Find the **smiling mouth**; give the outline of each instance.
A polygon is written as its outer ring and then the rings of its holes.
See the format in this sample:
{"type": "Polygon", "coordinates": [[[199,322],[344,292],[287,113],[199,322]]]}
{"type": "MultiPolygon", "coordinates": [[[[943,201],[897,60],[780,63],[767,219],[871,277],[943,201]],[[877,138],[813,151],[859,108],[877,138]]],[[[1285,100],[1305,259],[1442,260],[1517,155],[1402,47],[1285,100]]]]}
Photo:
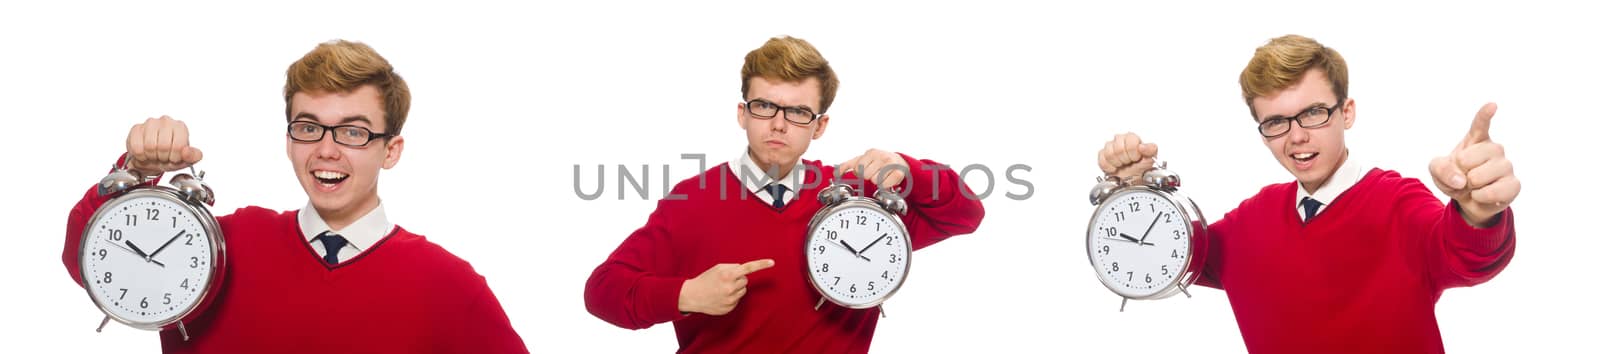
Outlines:
{"type": "Polygon", "coordinates": [[[337,185],[349,178],[348,174],[330,171],[322,171],[313,171],[312,175],[317,181],[325,186],[332,186],[337,185]]]}
{"type": "Polygon", "coordinates": [[[1291,154],[1290,157],[1298,162],[1308,162],[1316,157],[1321,153],[1310,152],[1312,153],[1303,153],[1291,154]]]}

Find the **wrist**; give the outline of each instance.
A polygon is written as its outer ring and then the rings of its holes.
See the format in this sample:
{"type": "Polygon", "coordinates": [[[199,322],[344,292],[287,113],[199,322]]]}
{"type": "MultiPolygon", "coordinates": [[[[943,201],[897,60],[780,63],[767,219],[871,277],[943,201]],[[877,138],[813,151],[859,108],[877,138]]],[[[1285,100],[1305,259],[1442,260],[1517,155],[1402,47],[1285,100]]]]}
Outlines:
{"type": "Polygon", "coordinates": [[[682,284],[678,295],[677,308],[678,312],[685,315],[692,313],[699,312],[693,305],[690,299],[692,298],[691,291],[692,283],[695,279],[686,279],[682,284]]]}

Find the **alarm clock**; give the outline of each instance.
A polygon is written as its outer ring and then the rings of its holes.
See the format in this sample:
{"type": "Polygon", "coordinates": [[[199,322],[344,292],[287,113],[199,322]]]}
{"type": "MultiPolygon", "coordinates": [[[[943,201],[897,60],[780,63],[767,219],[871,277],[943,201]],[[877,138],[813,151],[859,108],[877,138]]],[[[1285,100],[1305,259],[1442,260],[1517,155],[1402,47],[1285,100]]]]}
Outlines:
{"type": "Polygon", "coordinates": [[[872,199],[856,195],[848,184],[835,184],[823,190],[818,196],[823,206],[811,219],[805,244],[805,257],[809,282],[822,297],[814,308],[820,308],[824,300],[851,309],[863,309],[879,306],[896,292],[904,283],[909,273],[912,249],[905,226],[900,218],[906,210],[905,200],[890,189],[879,189],[872,199]]]}
{"type": "Polygon", "coordinates": [[[1090,203],[1096,206],[1088,225],[1086,241],[1088,259],[1099,281],[1110,290],[1123,298],[1119,312],[1125,309],[1128,300],[1152,300],[1166,298],[1181,292],[1188,297],[1187,287],[1196,280],[1203,265],[1207,242],[1206,221],[1193,201],[1177,191],[1180,181],[1178,175],[1165,168],[1164,162],[1144,173],[1141,183],[1124,181],[1114,176],[1101,177],[1090,193],[1090,203]]]}
{"type": "Polygon", "coordinates": [[[86,226],[78,252],[83,287],[94,303],[105,315],[96,331],[100,332],[111,319],[137,329],[151,330],[178,329],[184,339],[190,339],[184,324],[201,313],[216,294],[221,283],[225,264],[225,248],[222,234],[216,220],[206,208],[214,201],[211,189],[202,182],[205,173],[189,169],[193,174],[178,174],[169,180],[170,187],[147,183],[154,178],[142,178],[124,166],[119,166],[96,187],[101,196],[116,196],[97,208],[86,226]]]}

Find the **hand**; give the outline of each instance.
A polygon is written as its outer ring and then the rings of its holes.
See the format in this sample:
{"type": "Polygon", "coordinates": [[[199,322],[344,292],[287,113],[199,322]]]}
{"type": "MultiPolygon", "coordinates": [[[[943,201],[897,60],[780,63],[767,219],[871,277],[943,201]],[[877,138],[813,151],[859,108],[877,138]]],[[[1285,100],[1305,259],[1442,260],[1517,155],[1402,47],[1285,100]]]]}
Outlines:
{"type": "Polygon", "coordinates": [[[1100,168],[1106,175],[1118,177],[1125,181],[1136,180],[1153,167],[1158,148],[1154,143],[1143,143],[1136,134],[1130,132],[1116,135],[1112,140],[1107,142],[1098,155],[1098,163],[1100,168]]]}
{"type": "Polygon", "coordinates": [[[148,255],[148,258],[153,259],[176,240],[179,237],[185,234],[185,230],[181,230],[173,236],[161,246],[159,247],[148,255]]]}
{"type": "Polygon", "coordinates": [[[184,123],[166,116],[158,118],[149,118],[144,122],[131,127],[126,143],[127,151],[127,166],[145,176],[156,176],[166,172],[184,169],[200,161],[202,157],[202,151],[189,145],[188,130],[184,123]]]}
{"type": "Polygon", "coordinates": [[[691,312],[719,316],[731,312],[747,292],[746,286],[748,282],[746,275],[754,272],[772,267],[776,263],[771,259],[764,259],[741,264],[728,263],[715,265],[695,278],[685,281],[680,291],[678,306],[679,312],[691,312]]]}
{"type": "Polygon", "coordinates": [[[1487,103],[1479,110],[1469,132],[1448,156],[1436,157],[1430,164],[1430,170],[1436,187],[1459,204],[1464,218],[1473,226],[1484,227],[1513,201],[1520,192],[1520,182],[1513,173],[1512,164],[1505,158],[1503,146],[1490,140],[1488,132],[1490,121],[1498,107],[1493,103],[1487,103]]]}
{"type": "Polygon", "coordinates": [[[840,165],[841,173],[852,171],[856,171],[861,178],[869,180],[880,188],[889,188],[897,186],[906,178],[909,166],[902,156],[896,153],[875,149],[870,149],[861,155],[846,161],[840,165]]]}

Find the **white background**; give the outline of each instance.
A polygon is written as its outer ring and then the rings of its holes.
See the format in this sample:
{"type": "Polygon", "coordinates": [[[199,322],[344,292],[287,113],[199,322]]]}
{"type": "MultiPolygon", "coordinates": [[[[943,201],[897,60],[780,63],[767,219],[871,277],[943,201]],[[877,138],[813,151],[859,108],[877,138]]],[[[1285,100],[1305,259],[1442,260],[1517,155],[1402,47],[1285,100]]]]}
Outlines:
{"type": "Polygon", "coordinates": [[[679,153],[705,153],[712,164],[737,157],[745,141],[734,120],[742,56],[771,36],[789,34],[810,40],[830,59],[843,81],[828,132],[805,157],[835,164],[874,146],[961,166],[1028,164],[1035,194],[1025,201],[1006,199],[1004,193],[1026,191],[1000,177],[979,231],[918,252],[916,275],[888,304],[872,347],[878,352],[1243,352],[1243,344],[1223,292],[1199,289],[1193,298],[1131,303],[1126,313],[1117,313],[1118,299],[1096,281],[1084,257],[1083,234],[1091,209],[1084,196],[1097,172],[1094,154],[1113,133],[1133,130],[1154,141],[1209,217],[1217,218],[1264,185],[1291,180],[1261,144],[1238,93],[1237,76],[1255,47],[1280,34],[1303,33],[1337,49],[1347,58],[1360,116],[1347,137],[1355,160],[1427,179],[1426,162],[1456,145],[1484,101],[1501,104],[1490,135],[1505,146],[1525,187],[1516,203],[1519,246],[1509,268],[1484,286],[1447,291],[1436,307],[1446,347],[1454,353],[1582,352],[1593,337],[1595,233],[1591,215],[1592,152],[1580,148],[1596,129],[1595,11],[1519,1],[1426,4],[1321,2],[1310,3],[1031,5],[984,2],[887,4],[774,2],[493,5],[459,3],[425,6],[280,1],[249,5],[124,3],[0,5],[0,110],[4,116],[4,243],[0,352],[156,352],[157,335],[112,324],[101,334],[92,332],[101,315],[67,275],[59,259],[67,211],[120,153],[128,126],[163,113],[188,121],[222,213],[247,205],[296,210],[306,202],[285,158],[281,90],[286,66],[323,40],[343,38],[368,42],[397,66],[415,92],[403,160],[383,175],[381,192],[392,220],[469,260],[488,279],[520,334],[534,352],[672,352],[677,346],[669,324],[640,331],[618,329],[586,313],[582,298],[585,279],[619,242],[644,222],[662,194],[662,167],[670,165],[673,184],[699,167],[679,153]],[[649,165],[650,200],[631,194],[618,201],[616,167],[649,165]],[[593,191],[596,165],[607,165],[606,195],[584,202],[574,192],[573,165],[583,165],[585,191],[593,191]]]}

